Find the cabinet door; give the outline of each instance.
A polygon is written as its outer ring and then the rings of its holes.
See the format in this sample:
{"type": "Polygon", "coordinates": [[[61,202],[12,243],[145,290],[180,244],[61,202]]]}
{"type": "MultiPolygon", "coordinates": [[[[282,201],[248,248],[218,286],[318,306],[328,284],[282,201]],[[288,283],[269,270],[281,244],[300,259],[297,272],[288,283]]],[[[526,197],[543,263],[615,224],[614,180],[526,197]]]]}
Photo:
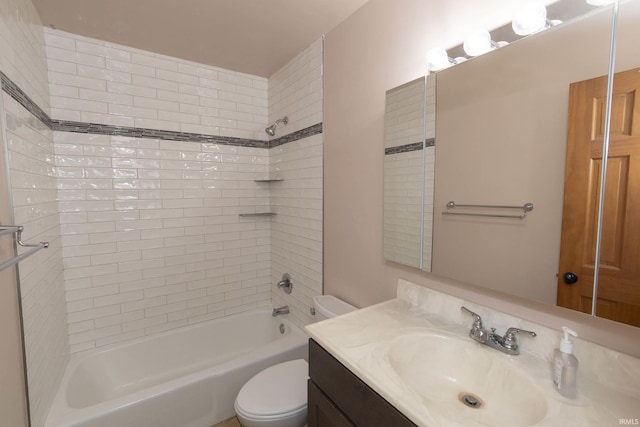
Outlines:
{"type": "Polygon", "coordinates": [[[324,394],[310,379],[308,382],[308,427],[356,427],[348,419],[324,394]]]}
{"type": "MultiPolygon", "coordinates": [[[[309,339],[309,375],[313,383],[328,400],[346,416],[350,424],[327,424],[330,425],[353,425],[359,427],[417,427],[414,423],[389,403],[312,339],[309,339]]],[[[313,426],[310,421],[309,427],[313,426]]]]}

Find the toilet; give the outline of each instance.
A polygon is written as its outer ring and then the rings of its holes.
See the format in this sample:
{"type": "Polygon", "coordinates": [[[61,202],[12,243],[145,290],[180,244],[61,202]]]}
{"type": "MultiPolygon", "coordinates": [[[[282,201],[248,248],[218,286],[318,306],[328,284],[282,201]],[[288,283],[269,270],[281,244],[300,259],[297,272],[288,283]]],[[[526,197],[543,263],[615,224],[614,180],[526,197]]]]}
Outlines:
{"type": "MultiPolygon", "coordinates": [[[[308,363],[303,359],[297,359],[272,366],[260,372],[251,378],[241,389],[235,401],[234,407],[238,419],[243,427],[301,427],[306,425],[307,415],[307,393],[308,363]]],[[[327,295],[313,297],[316,321],[320,321],[353,311],[357,308],[335,297],[327,295]]]]}

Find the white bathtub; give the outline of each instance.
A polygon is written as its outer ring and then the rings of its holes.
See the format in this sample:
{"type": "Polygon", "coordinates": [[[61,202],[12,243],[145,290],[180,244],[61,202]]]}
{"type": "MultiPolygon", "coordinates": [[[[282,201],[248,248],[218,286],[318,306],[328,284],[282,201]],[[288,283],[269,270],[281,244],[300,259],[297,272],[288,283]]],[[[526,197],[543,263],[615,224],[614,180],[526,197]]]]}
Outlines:
{"type": "Polygon", "coordinates": [[[47,420],[46,427],[209,427],[234,415],[233,402],[242,385],[258,372],[271,365],[284,361],[307,357],[307,336],[282,316],[272,317],[270,310],[261,309],[186,327],[130,342],[74,355],[68,365],[47,420]],[[280,324],[284,324],[284,335],[280,331],[280,324]]]}

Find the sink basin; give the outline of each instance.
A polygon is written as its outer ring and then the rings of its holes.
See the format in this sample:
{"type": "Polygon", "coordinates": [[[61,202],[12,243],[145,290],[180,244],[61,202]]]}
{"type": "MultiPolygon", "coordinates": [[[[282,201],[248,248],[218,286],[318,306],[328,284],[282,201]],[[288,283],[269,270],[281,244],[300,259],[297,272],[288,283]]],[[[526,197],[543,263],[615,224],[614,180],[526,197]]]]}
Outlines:
{"type": "Polygon", "coordinates": [[[389,350],[388,359],[391,366],[400,379],[421,398],[437,425],[483,426],[504,427],[535,425],[545,417],[547,410],[547,404],[542,392],[530,379],[511,364],[507,356],[469,340],[442,335],[421,333],[402,336],[396,339],[389,350]]]}

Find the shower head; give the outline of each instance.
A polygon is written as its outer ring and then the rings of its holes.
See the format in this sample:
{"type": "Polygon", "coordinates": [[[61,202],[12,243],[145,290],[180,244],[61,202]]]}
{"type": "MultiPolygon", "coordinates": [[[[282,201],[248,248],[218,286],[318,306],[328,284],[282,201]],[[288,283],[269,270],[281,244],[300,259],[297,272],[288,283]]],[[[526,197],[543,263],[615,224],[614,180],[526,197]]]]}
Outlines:
{"type": "Polygon", "coordinates": [[[275,129],[276,125],[274,124],[273,124],[269,126],[265,129],[265,131],[268,135],[273,136],[275,135],[275,129]]]}
{"type": "Polygon", "coordinates": [[[265,127],[265,132],[270,136],[274,136],[277,126],[279,123],[283,123],[285,125],[289,124],[288,123],[288,117],[286,116],[282,118],[277,120],[266,128],[265,127]]]}

